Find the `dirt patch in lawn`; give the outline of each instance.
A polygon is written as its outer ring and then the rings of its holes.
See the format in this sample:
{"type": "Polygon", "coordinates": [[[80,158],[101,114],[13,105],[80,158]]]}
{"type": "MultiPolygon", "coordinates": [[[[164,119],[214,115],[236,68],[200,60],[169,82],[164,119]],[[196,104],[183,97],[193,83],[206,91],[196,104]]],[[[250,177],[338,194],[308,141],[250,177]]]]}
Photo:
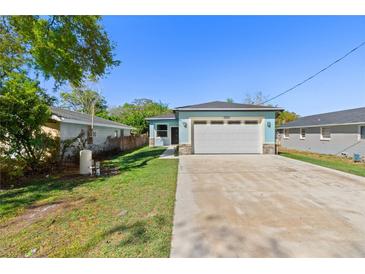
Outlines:
{"type": "Polygon", "coordinates": [[[43,204],[34,205],[27,208],[23,214],[21,214],[14,218],[10,220],[6,223],[0,226],[0,234],[5,230],[7,231],[12,230],[18,230],[30,225],[53,214],[55,215],[60,212],[69,210],[79,206],[82,204],[87,203],[93,202],[96,200],[93,198],[80,198],[72,200],[64,200],[43,204]]]}

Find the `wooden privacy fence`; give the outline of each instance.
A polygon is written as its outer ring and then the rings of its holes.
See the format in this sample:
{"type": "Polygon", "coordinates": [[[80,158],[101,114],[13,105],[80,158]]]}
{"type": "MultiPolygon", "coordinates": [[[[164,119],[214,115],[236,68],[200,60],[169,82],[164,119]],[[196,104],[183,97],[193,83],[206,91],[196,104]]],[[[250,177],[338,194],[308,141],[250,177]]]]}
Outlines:
{"type": "MultiPolygon", "coordinates": [[[[92,150],[93,159],[101,160],[114,154],[116,154],[124,151],[128,151],[144,146],[148,144],[148,138],[147,134],[143,134],[139,135],[133,135],[121,137],[114,137],[108,136],[104,143],[100,144],[89,145],[85,148],[92,150]]],[[[62,161],[63,165],[71,164],[69,165],[71,166],[75,164],[78,164],[79,160],[79,149],[73,149],[62,161]]]]}
{"type": "Polygon", "coordinates": [[[147,134],[142,134],[140,135],[133,135],[122,137],[120,138],[120,142],[119,146],[121,151],[126,151],[141,147],[147,145],[148,141],[148,137],[147,134]]]}
{"type": "Polygon", "coordinates": [[[147,134],[143,134],[139,135],[132,135],[128,136],[120,137],[109,138],[103,148],[104,151],[127,151],[147,145],[148,141],[148,137],[147,134]]]}

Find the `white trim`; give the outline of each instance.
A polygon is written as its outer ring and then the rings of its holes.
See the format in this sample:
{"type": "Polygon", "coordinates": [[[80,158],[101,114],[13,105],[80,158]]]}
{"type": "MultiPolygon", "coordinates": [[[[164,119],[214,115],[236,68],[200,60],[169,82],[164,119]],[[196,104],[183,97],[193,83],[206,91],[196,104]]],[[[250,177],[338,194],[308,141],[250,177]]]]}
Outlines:
{"type": "Polygon", "coordinates": [[[365,137],[363,140],[361,137],[361,127],[365,127],[365,125],[359,125],[358,128],[358,141],[365,141],[365,137]]]}
{"type": "Polygon", "coordinates": [[[365,121],[363,122],[354,122],[350,123],[334,124],[326,124],[310,125],[293,126],[287,127],[278,127],[277,129],[295,128],[299,128],[304,127],[306,128],[311,127],[321,127],[334,126],[351,125],[357,125],[361,124],[360,125],[364,124],[365,126],[365,121]]]}
{"type": "Polygon", "coordinates": [[[277,108],[185,108],[179,109],[181,108],[176,108],[172,110],[179,111],[282,111],[285,109],[277,108]]]}
{"type": "MultiPolygon", "coordinates": [[[[64,123],[77,124],[86,125],[90,125],[91,127],[91,123],[90,122],[86,122],[72,119],[66,119],[64,118],[59,122],[64,123]]],[[[107,127],[112,128],[127,129],[131,130],[134,128],[127,126],[109,125],[105,124],[97,123],[94,122],[94,126],[107,127]]]]}
{"type": "Polygon", "coordinates": [[[207,123],[210,123],[210,121],[221,120],[225,124],[229,121],[231,120],[236,121],[241,121],[241,123],[245,121],[246,120],[257,120],[259,125],[260,124],[261,124],[264,119],[264,117],[262,116],[250,116],[246,117],[240,116],[231,116],[227,117],[221,116],[210,117],[204,116],[202,117],[190,117],[191,121],[193,122],[197,120],[200,121],[207,121],[207,123]]]}
{"type": "MultiPolygon", "coordinates": [[[[330,127],[320,127],[320,140],[323,141],[327,141],[331,140],[331,137],[327,138],[329,137],[323,137],[322,132],[323,128],[329,128],[330,130],[330,127]]],[[[330,131],[330,137],[331,135],[331,129],[330,131]]]]}
{"type": "Polygon", "coordinates": [[[285,139],[289,139],[290,135],[289,128],[284,128],[283,131],[283,138],[285,139]],[[286,136],[285,131],[286,129],[288,132],[288,133],[286,136]]]}
{"type": "Polygon", "coordinates": [[[153,118],[145,118],[145,120],[177,120],[176,116],[175,118],[170,117],[172,118],[155,118],[151,117],[153,118]]]}
{"type": "Polygon", "coordinates": [[[62,120],[62,118],[54,114],[52,114],[51,117],[51,119],[56,121],[61,122],[62,120]]]}
{"type": "Polygon", "coordinates": [[[300,128],[299,134],[300,140],[305,140],[306,136],[305,128],[300,128]],[[302,132],[304,130],[305,135],[303,138],[302,132]]]}
{"type": "Polygon", "coordinates": [[[157,124],[156,125],[155,134],[156,138],[169,138],[169,124],[163,123],[159,123],[157,124]],[[159,131],[166,131],[167,135],[165,136],[157,136],[157,132],[159,131]],[[158,130],[158,126],[160,125],[164,125],[166,126],[166,130],[158,130]]]}

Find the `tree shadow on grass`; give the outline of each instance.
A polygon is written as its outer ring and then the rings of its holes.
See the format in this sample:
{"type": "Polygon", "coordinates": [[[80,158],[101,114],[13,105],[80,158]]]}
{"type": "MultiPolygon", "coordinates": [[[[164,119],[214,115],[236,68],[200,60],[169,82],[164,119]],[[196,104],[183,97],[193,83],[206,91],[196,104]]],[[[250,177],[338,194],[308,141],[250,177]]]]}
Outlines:
{"type": "Polygon", "coordinates": [[[101,181],[105,180],[105,178],[101,177],[100,178],[79,176],[76,175],[76,179],[46,179],[30,182],[28,186],[16,189],[4,191],[4,193],[0,193],[0,217],[7,215],[15,209],[21,207],[27,207],[34,203],[34,202],[54,196],[56,196],[58,191],[72,191],[76,187],[89,183],[96,180],[101,181]]]}
{"type": "Polygon", "coordinates": [[[112,166],[120,168],[121,171],[131,171],[145,166],[149,163],[148,162],[159,157],[163,152],[166,148],[155,148],[151,149],[145,150],[135,152],[135,153],[126,154],[118,157],[105,163],[104,162],[104,166],[112,166]]]}
{"type": "MultiPolygon", "coordinates": [[[[0,217],[5,216],[18,207],[27,207],[38,200],[45,199],[57,194],[58,191],[71,191],[75,188],[94,181],[102,181],[106,179],[106,177],[92,177],[75,174],[73,177],[68,176],[67,177],[56,178],[40,179],[29,181],[27,186],[20,188],[4,191],[4,193],[0,193],[0,217]]],[[[130,152],[117,156],[112,160],[105,162],[105,165],[109,165],[116,166],[122,170],[120,171],[132,171],[136,169],[141,168],[146,165],[150,161],[160,156],[165,149],[163,148],[150,148],[146,149],[142,149],[131,153],[130,152]]]]}
{"type": "Polygon", "coordinates": [[[105,240],[109,237],[117,233],[124,235],[123,239],[119,241],[116,245],[118,248],[138,246],[138,245],[145,244],[153,240],[153,236],[149,230],[153,227],[158,229],[164,227],[168,221],[165,216],[160,215],[156,215],[146,219],[138,220],[132,223],[126,224],[122,224],[116,225],[104,232],[96,235],[89,240],[81,249],[79,249],[77,254],[69,254],[66,256],[80,256],[81,254],[85,254],[89,251],[98,246],[98,242],[99,243],[105,240]]]}
{"type": "Polygon", "coordinates": [[[146,243],[150,240],[150,237],[147,232],[147,227],[146,229],[147,222],[145,221],[138,221],[130,225],[123,225],[117,226],[110,230],[105,236],[109,234],[118,233],[116,232],[126,233],[127,235],[124,239],[120,241],[118,245],[123,246],[132,245],[130,246],[146,243]]]}

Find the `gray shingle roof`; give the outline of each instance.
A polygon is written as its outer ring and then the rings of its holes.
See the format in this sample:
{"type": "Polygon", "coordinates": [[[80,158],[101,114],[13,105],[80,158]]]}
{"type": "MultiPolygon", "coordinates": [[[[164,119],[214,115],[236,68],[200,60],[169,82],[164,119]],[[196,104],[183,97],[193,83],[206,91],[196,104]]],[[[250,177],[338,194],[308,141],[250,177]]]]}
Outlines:
{"type": "MultiPolygon", "coordinates": [[[[91,115],[86,114],[57,107],[51,107],[52,114],[55,115],[61,119],[62,121],[67,122],[78,124],[78,123],[83,124],[91,125],[91,115]]],[[[131,129],[132,127],[116,122],[98,117],[94,115],[94,125],[101,126],[111,127],[122,128],[126,128],[131,129]]]]}
{"type": "Polygon", "coordinates": [[[328,125],[334,124],[333,125],[353,123],[365,123],[365,107],[361,108],[351,109],[339,111],[320,114],[302,117],[294,121],[285,124],[279,127],[280,128],[298,127],[328,125]]]}
{"type": "Polygon", "coordinates": [[[223,109],[240,110],[277,110],[279,111],[283,109],[269,106],[259,105],[247,104],[233,103],[221,101],[211,101],[213,102],[209,102],[200,104],[190,105],[179,107],[178,106],[175,110],[181,111],[188,110],[219,110],[223,109]]]}
{"type": "Polygon", "coordinates": [[[168,114],[164,114],[151,117],[145,119],[147,120],[151,120],[166,119],[176,119],[176,115],[174,113],[170,113],[168,114]]]}

